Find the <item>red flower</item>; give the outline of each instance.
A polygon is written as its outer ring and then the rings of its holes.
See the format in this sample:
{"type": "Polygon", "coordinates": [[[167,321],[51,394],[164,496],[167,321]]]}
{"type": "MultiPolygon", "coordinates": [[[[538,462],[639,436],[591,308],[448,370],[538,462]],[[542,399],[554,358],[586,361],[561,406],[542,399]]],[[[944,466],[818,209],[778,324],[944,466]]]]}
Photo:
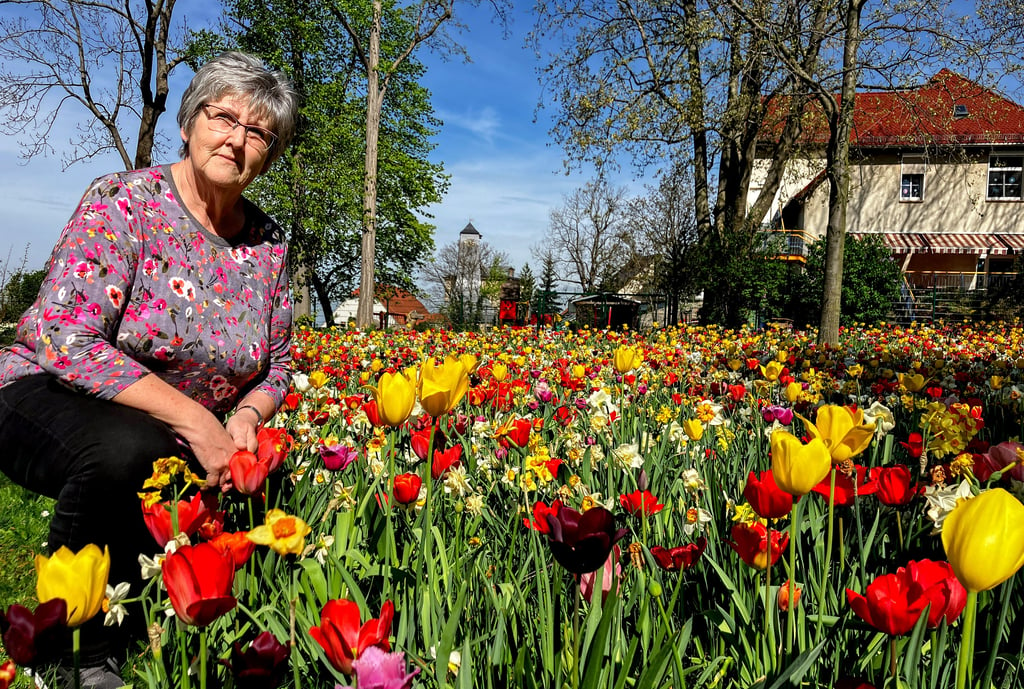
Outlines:
{"type": "Polygon", "coordinates": [[[411,445],[414,452],[420,460],[425,460],[428,455],[432,429],[434,432],[434,451],[445,450],[447,443],[446,436],[440,428],[435,426],[429,426],[415,431],[411,435],[411,445]]]}
{"type": "Polygon", "coordinates": [[[377,408],[377,404],[375,400],[370,400],[363,404],[362,408],[368,419],[373,426],[378,427],[382,426],[377,408]]]}
{"type": "Polygon", "coordinates": [[[450,469],[461,465],[462,444],[457,444],[447,450],[434,452],[434,459],[431,468],[431,475],[434,480],[438,480],[445,476],[450,469]]]}
{"type": "Polygon", "coordinates": [[[547,514],[549,547],[555,560],[573,574],[583,574],[595,571],[603,565],[616,542],[626,535],[627,529],[615,529],[614,516],[605,508],[597,506],[581,514],[571,508],[561,507],[556,514],[547,514]]]}
{"type": "Polygon", "coordinates": [[[59,648],[67,629],[67,604],[63,598],[54,598],[38,605],[34,612],[19,604],[12,604],[6,612],[0,611],[0,630],[7,655],[20,666],[35,666],[49,661],[59,648]]]}
{"type": "MultiPolygon", "coordinates": [[[[855,465],[854,475],[856,479],[856,485],[854,478],[843,473],[836,472],[835,483],[835,492],[834,505],[846,507],[852,506],[856,497],[862,497],[875,493],[878,488],[877,482],[868,480],[867,471],[864,466],[855,465]]],[[[811,490],[821,495],[827,500],[830,494],[831,479],[830,474],[811,490]]]]}
{"type": "Polygon", "coordinates": [[[254,453],[242,450],[235,452],[229,460],[229,468],[233,484],[238,491],[245,495],[254,495],[260,491],[269,473],[269,468],[267,464],[260,461],[254,453]]]}
{"type": "Polygon", "coordinates": [[[248,538],[248,532],[223,532],[208,542],[221,550],[230,554],[236,571],[242,567],[249,560],[257,545],[248,538]]]}
{"type": "Polygon", "coordinates": [[[255,638],[243,653],[240,642],[233,644],[230,661],[220,661],[230,669],[235,680],[234,686],[240,689],[274,689],[281,685],[288,666],[287,661],[290,651],[288,646],[279,642],[272,632],[264,631],[255,638]]]}
{"type": "Polygon", "coordinates": [[[924,447],[922,434],[915,432],[909,433],[908,441],[905,442],[901,441],[900,444],[906,448],[911,458],[915,459],[919,459],[923,452],[924,447]]]}
{"type": "Polygon", "coordinates": [[[741,384],[731,385],[728,386],[729,395],[733,401],[738,402],[743,400],[747,393],[745,386],[741,384]]]}
{"type": "Polygon", "coordinates": [[[419,475],[412,473],[406,473],[394,477],[393,495],[396,501],[401,504],[406,505],[413,503],[418,499],[422,484],[422,480],[419,475]]]}
{"type": "Polygon", "coordinates": [[[979,455],[975,455],[974,472],[979,481],[987,481],[996,471],[1006,471],[1003,477],[1010,476],[1020,481],[1024,481],[1024,463],[1018,458],[1017,449],[1024,449],[1024,445],[1016,442],[1008,441],[989,447],[986,453],[979,455]]]}
{"type": "Polygon", "coordinates": [[[530,434],[532,427],[530,420],[526,419],[515,419],[509,426],[507,430],[507,436],[510,441],[518,447],[522,448],[526,446],[529,440],[530,434]]]}
{"type": "Polygon", "coordinates": [[[351,675],[353,671],[352,663],[361,656],[366,649],[375,646],[385,651],[390,651],[389,639],[394,609],[393,603],[389,600],[383,604],[379,618],[369,620],[360,627],[360,612],[357,604],[347,599],[330,600],[321,611],[321,626],[310,628],[310,634],[324,650],[330,663],[334,668],[347,675],[351,675]]]}
{"type": "MultiPolygon", "coordinates": [[[[217,497],[215,493],[197,492],[190,501],[180,500],[177,504],[177,518],[180,532],[191,536],[195,534],[211,515],[211,511],[216,509],[217,497]]],[[[142,506],[143,518],[149,531],[161,548],[174,538],[171,507],[170,503],[156,503],[148,507],[143,502],[142,506]]]]}
{"type": "Polygon", "coordinates": [[[264,427],[257,432],[258,449],[256,453],[259,461],[267,465],[268,474],[277,470],[283,463],[285,458],[292,447],[293,439],[283,427],[279,429],[264,427]]]}
{"type": "Polygon", "coordinates": [[[541,501],[537,501],[533,508],[533,522],[528,518],[523,518],[524,526],[537,531],[543,534],[548,534],[550,531],[547,520],[548,515],[556,515],[563,505],[560,500],[554,500],[550,507],[541,501]]]}
{"type": "Polygon", "coordinates": [[[777,530],[772,530],[769,545],[769,529],[759,521],[749,525],[741,523],[734,525],[731,532],[733,541],[729,542],[729,546],[736,552],[746,564],[757,569],[765,569],[768,565],[769,553],[770,549],[771,564],[774,565],[788,545],[789,535],[777,530]]]}
{"type": "Polygon", "coordinates": [[[917,495],[917,486],[913,482],[911,471],[905,465],[893,465],[895,466],[873,468],[869,473],[871,480],[877,483],[877,499],[884,505],[900,507],[907,504],[917,495]]]}
{"type": "Polygon", "coordinates": [[[707,547],[707,541],[705,537],[701,537],[694,543],[669,549],[659,546],[650,547],[651,554],[662,569],[669,571],[684,571],[692,567],[701,556],[707,547]]]}
{"type": "Polygon", "coordinates": [[[576,412],[568,406],[561,406],[555,409],[553,417],[558,424],[564,427],[571,425],[576,416],[576,412]]]}
{"type": "Polygon", "coordinates": [[[12,660],[9,660],[0,665],[0,689],[8,689],[8,688],[16,677],[17,671],[15,664],[12,660]]]}
{"type": "Polygon", "coordinates": [[[948,563],[924,560],[909,563],[907,568],[900,567],[895,574],[881,575],[868,585],[864,596],[847,588],[847,597],[852,610],[863,620],[875,628],[894,636],[904,635],[913,629],[925,608],[931,604],[927,625],[935,627],[943,617],[950,623],[958,617],[966,602],[966,592],[956,579],[948,563]]]}
{"type": "Polygon", "coordinates": [[[652,515],[662,510],[665,505],[657,503],[657,498],[648,490],[637,490],[630,494],[620,495],[620,503],[632,516],[639,517],[644,514],[652,515]]]}
{"type": "Polygon", "coordinates": [[[772,470],[763,471],[758,478],[752,470],[749,474],[748,480],[743,492],[744,497],[758,516],[765,519],[778,519],[789,514],[793,507],[794,500],[793,495],[784,491],[777,486],[772,470]]]}
{"type": "Polygon", "coordinates": [[[204,626],[233,609],[237,602],[231,593],[235,570],[232,555],[224,550],[209,543],[201,543],[195,546],[182,546],[165,558],[162,565],[163,576],[168,595],[177,616],[187,625],[204,626]]]}

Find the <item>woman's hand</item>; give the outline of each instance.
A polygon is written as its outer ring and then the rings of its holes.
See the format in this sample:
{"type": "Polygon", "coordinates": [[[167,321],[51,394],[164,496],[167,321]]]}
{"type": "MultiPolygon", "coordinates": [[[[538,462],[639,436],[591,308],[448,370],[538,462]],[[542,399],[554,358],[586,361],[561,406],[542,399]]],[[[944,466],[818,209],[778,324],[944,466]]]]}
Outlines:
{"type": "Polygon", "coordinates": [[[245,450],[256,453],[258,446],[257,433],[260,420],[253,409],[247,407],[238,409],[228,420],[225,425],[226,430],[233,440],[236,450],[245,450]]]}

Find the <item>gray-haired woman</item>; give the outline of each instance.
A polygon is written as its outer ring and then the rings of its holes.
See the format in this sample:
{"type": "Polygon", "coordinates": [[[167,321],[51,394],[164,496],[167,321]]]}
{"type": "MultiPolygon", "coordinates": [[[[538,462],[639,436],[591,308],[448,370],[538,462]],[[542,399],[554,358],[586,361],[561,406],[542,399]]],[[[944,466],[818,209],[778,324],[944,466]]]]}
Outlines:
{"type": "MultiPolygon", "coordinates": [[[[100,177],[88,188],[51,255],[47,276],[32,307],[20,319],[15,343],[0,354],[0,467],[14,482],[57,499],[48,546],[79,550],[89,543],[110,547],[112,583],[139,580],[137,557],[157,550],[146,529],[137,494],[158,458],[176,455],[194,461],[212,488],[230,489],[229,457],[238,449],[255,450],[258,427],[278,410],[289,385],[291,317],[285,241],[280,228],[241,194],[283,152],[294,132],[298,96],[287,79],[252,57],[232,51],[210,61],[198,71],[183,96],[178,118],[183,143],[181,160],[173,164],[100,177]]],[[[122,686],[107,658],[117,649],[97,624],[81,637],[84,686],[122,686]]]]}

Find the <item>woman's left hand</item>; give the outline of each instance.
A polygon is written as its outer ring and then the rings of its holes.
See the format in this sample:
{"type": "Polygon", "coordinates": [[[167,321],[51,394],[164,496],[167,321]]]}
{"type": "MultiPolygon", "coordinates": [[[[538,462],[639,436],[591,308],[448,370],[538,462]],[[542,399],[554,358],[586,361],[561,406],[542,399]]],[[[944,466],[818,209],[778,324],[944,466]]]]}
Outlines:
{"type": "Polygon", "coordinates": [[[225,424],[225,428],[233,440],[238,450],[245,450],[256,453],[258,447],[257,435],[259,420],[252,411],[243,409],[231,416],[225,424]]]}

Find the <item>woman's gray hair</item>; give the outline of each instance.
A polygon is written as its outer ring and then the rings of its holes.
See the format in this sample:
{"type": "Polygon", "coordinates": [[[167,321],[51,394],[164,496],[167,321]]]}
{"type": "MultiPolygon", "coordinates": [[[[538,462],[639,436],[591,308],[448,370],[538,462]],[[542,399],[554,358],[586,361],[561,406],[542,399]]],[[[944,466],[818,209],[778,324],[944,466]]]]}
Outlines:
{"type": "Polygon", "coordinates": [[[279,157],[288,146],[294,134],[298,107],[298,95],[291,82],[283,72],[269,68],[257,58],[240,52],[231,51],[223,53],[209,61],[198,70],[183,94],[177,117],[178,123],[187,138],[180,151],[182,158],[188,157],[187,143],[202,105],[226,97],[240,97],[248,101],[250,111],[260,117],[265,117],[269,122],[269,128],[277,135],[277,140],[268,153],[267,166],[279,157]]]}

